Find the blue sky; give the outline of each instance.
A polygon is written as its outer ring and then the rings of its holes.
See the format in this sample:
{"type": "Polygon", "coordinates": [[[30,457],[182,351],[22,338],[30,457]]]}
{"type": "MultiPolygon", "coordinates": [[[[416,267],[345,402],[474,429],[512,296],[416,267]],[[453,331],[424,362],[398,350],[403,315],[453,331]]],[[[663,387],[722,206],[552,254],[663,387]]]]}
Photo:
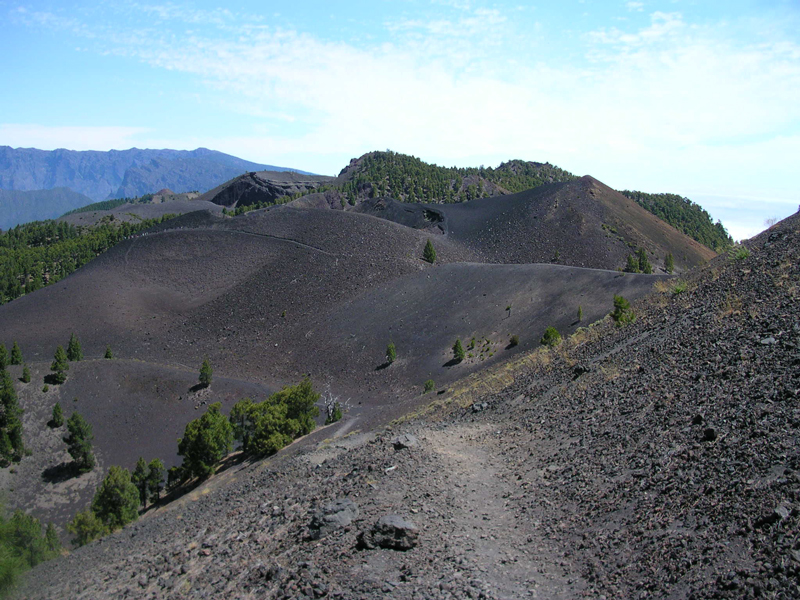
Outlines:
{"type": "Polygon", "coordinates": [[[272,2],[24,2],[0,0],[0,50],[5,58],[0,69],[0,145],[48,149],[211,148],[259,162],[335,175],[352,158],[374,149],[390,149],[449,166],[493,166],[512,158],[551,162],[577,174],[590,174],[615,188],[684,194],[702,205],[739,240],[761,231],[767,218],[782,218],[798,210],[800,196],[796,176],[800,155],[800,4],[797,0],[647,1],[484,2],[468,0],[426,0],[276,3],[272,2]]]}

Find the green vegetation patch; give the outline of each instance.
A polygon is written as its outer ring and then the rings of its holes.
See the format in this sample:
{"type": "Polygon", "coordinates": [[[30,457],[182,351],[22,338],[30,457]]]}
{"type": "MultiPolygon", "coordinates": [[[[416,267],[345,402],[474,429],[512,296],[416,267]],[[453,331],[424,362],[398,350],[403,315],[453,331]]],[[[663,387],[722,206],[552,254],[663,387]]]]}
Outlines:
{"type": "Polygon", "coordinates": [[[633,200],[642,207],[690,237],[718,253],[723,253],[733,246],[733,240],[721,222],[714,223],[707,211],[689,199],[675,194],[651,194],[638,191],[623,190],[622,194],[633,200]]]}

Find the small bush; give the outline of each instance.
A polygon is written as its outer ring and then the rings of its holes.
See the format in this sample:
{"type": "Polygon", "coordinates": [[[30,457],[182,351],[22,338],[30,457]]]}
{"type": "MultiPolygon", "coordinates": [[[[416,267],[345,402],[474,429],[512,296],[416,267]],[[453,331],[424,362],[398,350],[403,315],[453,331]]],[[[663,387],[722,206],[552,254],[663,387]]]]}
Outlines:
{"type": "Polygon", "coordinates": [[[630,306],[630,303],[623,296],[614,295],[614,309],[611,314],[618,327],[621,327],[634,322],[636,318],[634,313],[630,306]]]}
{"type": "Polygon", "coordinates": [[[520,344],[519,343],[519,336],[517,335],[512,335],[510,339],[509,346],[511,347],[515,347],[520,344]]]}
{"type": "Polygon", "coordinates": [[[386,352],[386,362],[391,365],[396,359],[396,348],[394,343],[390,342],[387,347],[386,352]]]}
{"type": "Polygon", "coordinates": [[[429,238],[424,249],[423,256],[424,260],[432,264],[436,261],[436,252],[430,239],[429,238]]]}
{"type": "Polygon", "coordinates": [[[49,386],[46,384],[45,384],[42,389],[42,392],[47,393],[49,390],[49,386]]]}
{"type": "Polygon", "coordinates": [[[740,261],[745,259],[750,256],[750,252],[744,245],[738,244],[730,249],[729,253],[729,257],[733,260],[740,261]]]}
{"type": "Polygon", "coordinates": [[[681,294],[687,290],[687,282],[680,280],[674,283],[670,291],[675,295],[681,294]]]}
{"type": "Polygon", "coordinates": [[[562,341],[562,337],[558,331],[555,327],[549,326],[545,331],[543,336],[540,341],[541,344],[549,347],[553,347],[557,345],[562,341]]]}
{"type": "Polygon", "coordinates": [[[424,384],[424,394],[426,394],[434,390],[435,388],[435,384],[433,380],[432,379],[428,379],[424,384]]]}

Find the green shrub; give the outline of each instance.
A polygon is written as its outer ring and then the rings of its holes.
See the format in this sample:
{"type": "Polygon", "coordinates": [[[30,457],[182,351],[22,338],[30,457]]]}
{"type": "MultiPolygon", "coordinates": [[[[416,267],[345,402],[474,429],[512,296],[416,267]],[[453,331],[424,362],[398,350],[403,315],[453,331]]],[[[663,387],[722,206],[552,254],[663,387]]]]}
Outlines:
{"type": "Polygon", "coordinates": [[[396,360],[396,348],[393,342],[390,342],[387,347],[386,352],[386,363],[391,364],[396,360]]]}
{"type": "Polygon", "coordinates": [[[192,421],[186,426],[183,437],[178,440],[178,454],[184,458],[182,467],[186,476],[191,477],[196,476],[203,480],[213,473],[215,464],[231,451],[233,439],[233,431],[229,420],[220,411],[222,404],[218,402],[209,406],[206,412],[200,417],[192,421]]]}
{"type": "Polygon", "coordinates": [[[69,370],[68,357],[62,346],[59,345],[56,350],[53,363],[51,365],[51,369],[54,373],[50,376],[55,383],[61,384],[65,382],[67,377],[66,371],[69,370]]]}
{"type": "MultiPolygon", "coordinates": [[[[290,443],[297,437],[312,432],[316,426],[315,419],[319,414],[319,408],[315,405],[321,396],[314,391],[310,380],[306,378],[296,386],[288,386],[273,394],[261,403],[255,403],[249,399],[244,399],[236,403],[231,412],[231,418],[235,439],[242,442],[244,452],[252,454],[273,454],[290,443]]],[[[336,415],[337,402],[333,410],[326,419],[336,415]]],[[[342,416],[341,406],[338,406],[338,419],[342,416]]]]}
{"type": "Polygon", "coordinates": [[[59,402],[54,405],[52,412],[52,417],[50,423],[51,427],[56,428],[61,427],[64,422],[63,413],[59,402]]]}
{"type": "Polygon", "coordinates": [[[646,250],[643,248],[639,248],[637,251],[638,271],[645,274],[652,274],[653,270],[651,265],[648,259],[646,250]]]}
{"type": "Polygon", "coordinates": [[[30,383],[31,379],[31,375],[29,367],[28,368],[27,364],[23,366],[22,376],[21,378],[22,382],[26,383],[30,383]]]}
{"type": "Polygon", "coordinates": [[[628,255],[627,260],[626,266],[624,270],[625,272],[634,273],[639,273],[639,262],[638,258],[634,255],[628,255]]]}
{"type": "Polygon", "coordinates": [[[509,346],[512,347],[516,347],[519,343],[519,336],[517,335],[512,335],[510,339],[509,346]]]}
{"type": "Polygon", "coordinates": [[[558,330],[554,327],[551,326],[546,328],[543,336],[540,341],[541,344],[549,347],[553,347],[557,345],[563,340],[558,330]]]}
{"type": "Polygon", "coordinates": [[[435,388],[435,384],[433,380],[429,379],[424,382],[424,392],[422,393],[426,394],[434,390],[435,388]]]}
{"type": "Polygon", "coordinates": [[[436,252],[430,239],[428,239],[426,245],[424,249],[423,256],[424,260],[432,264],[436,261],[436,252]]]}
{"type": "Polygon", "coordinates": [[[674,258],[671,252],[668,252],[665,258],[665,271],[670,274],[672,274],[674,270],[674,258]]]}
{"type": "Polygon", "coordinates": [[[138,508],[140,500],[139,491],[131,479],[131,474],[127,469],[117,466],[111,466],[108,473],[98,488],[92,501],[91,508],[94,513],[111,532],[129,523],[138,519],[138,508]]]}
{"type": "Polygon", "coordinates": [[[458,362],[464,361],[466,355],[465,351],[461,343],[460,339],[457,339],[452,348],[453,354],[453,359],[458,362]]]}
{"type": "Polygon", "coordinates": [[[210,386],[212,382],[212,369],[210,363],[208,359],[204,359],[200,369],[199,378],[199,383],[201,386],[206,388],[210,386]]]}
{"type": "Polygon", "coordinates": [[[687,290],[687,283],[681,280],[677,280],[673,285],[671,289],[672,293],[675,295],[681,294],[687,290]]]}
{"type": "Polygon", "coordinates": [[[67,531],[74,535],[72,543],[77,546],[82,546],[98,538],[102,537],[108,533],[108,529],[104,524],[91,509],[87,509],[78,513],[67,525],[67,531]]]}
{"type": "Polygon", "coordinates": [[[616,322],[617,326],[621,327],[634,322],[636,318],[634,313],[630,306],[630,303],[623,297],[615,294],[614,299],[614,309],[611,314],[612,318],[616,322]]]}
{"type": "Polygon", "coordinates": [[[744,246],[740,244],[737,244],[729,250],[728,256],[733,260],[740,261],[745,259],[750,256],[750,251],[744,246]]]}
{"type": "Polygon", "coordinates": [[[68,360],[72,362],[81,361],[83,357],[81,345],[75,333],[72,333],[68,345],[67,352],[67,356],[68,360]]]}
{"type": "Polygon", "coordinates": [[[91,425],[75,410],[67,421],[67,426],[68,434],[63,440],[68,446],[68,452],[73,459],[76,467],[80,473],[91,471],[97,463],[92,449],[93,433],[91,425]]]}

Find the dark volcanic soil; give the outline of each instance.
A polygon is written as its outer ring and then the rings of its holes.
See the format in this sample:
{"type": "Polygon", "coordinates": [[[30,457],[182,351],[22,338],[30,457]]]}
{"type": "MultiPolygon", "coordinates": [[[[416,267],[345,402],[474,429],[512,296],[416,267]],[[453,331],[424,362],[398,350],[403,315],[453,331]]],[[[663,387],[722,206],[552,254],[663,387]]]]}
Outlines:
{"type": "MultiPolygon", "coordinates": [[[[116,222],[125,222],[136,223],[146,219],[158,218],[168,214],[185,214],[190,212],[207,210],[221,215],[222,207],[213,203],[195,199],[171,199],[165,202],[138,204],[125,204],[110,210],[80,212],[65,216],[59,219],[77,226],[93,225],[105,217],[112,216],[116,222]]],[[[179,197],[196,196],[195,194],[180,194],[179,197]]]]}
{"type": "MultiPolygon", "coordinates": [[[[177,440],[182,436],[187,423],[202,414],[210,403],[221,402],[226,413],[237,400],[246,397],[260,400],[275,391],[274,387],[215,377],[211,388],[197,389],[197,371],[184,368],[170,368],[138,361],[94,359],[71,364],[66,384],[50,385],[47,393],[43,392],[42,380],[49,371],[49,363],[31,364],[32,380],[28,385],[20,383],[19,402],[24,411],[23,420],[26,448],[32,452],[14,467],[14,474],[6,469],[0,470],[0,487],[13,491],[7,502],[10,509],[23,508],[41,520],[63,526],[73,517],[77,506],[86,506],[90,501],[103,473],[112,465],[120,465],[132,471],[139,456],[149,461],[157,457],[162,459],[167,467],[181,463],[177,451],[177,440]],[[65,421],[77,410],[93,427],[94,449],[100,467],[82,477],[74,477],[69,468],[71,460],[62,439],[67,434],[65,425],[54,430],[48,426],[56,401],[62,406],[65,421]]],[[[22,369],[12,366],[12,375],[19,377],[22,369]]]]}
{"type": "Polygon", "coordinates": [[[554,350],[537,353],[459,383],[427,414],[373,435],[348,434],[348,419],[328,429],[333,440],[304,451],[302,444],[275,459],[231,469],[181,501],[108,538],[33,570],[24,594],[30,598],[202,597],[335,598],[797,598],[800,573],[800,453],[797,442],[800,429],[800,215],[795,215],[749,243],[752,254],[740,261],[722,257],[689,278],[684,292],[668,289],[635,303],[636,323],[617,329],[609,319],[576,335],[554,350]],[[418,545],[407,551],[358,548],[357,536],[390,513],[412,520],[419,530],[418,545]],[[337,498],[355,501],[359,513],[352,522],[315,541],[308,536],[313,513],[337,498]],[[399,450],[391,441],[397,433],[415,434],[418,443],[399,450]]]}
{"type": "Polygon", "coordinates": [[[513,195],[478,199],[469,202],[456,204],[408,205],[388,199],[368,200],[355,209],[362,212],[436,233],[445,232],[446,236],[480,253],[486,262],[523,264],[553,262],[574,266],[605,269],[624,268],[628,256],[641,247],[648,251],[650,261],[655,269],[662,267],[667,252],[673,252],[677,272],[703,264],[715,256],[714,252],[682,234],[629,199],[588,175],[572,182],[545,185],[513,195]]]}

